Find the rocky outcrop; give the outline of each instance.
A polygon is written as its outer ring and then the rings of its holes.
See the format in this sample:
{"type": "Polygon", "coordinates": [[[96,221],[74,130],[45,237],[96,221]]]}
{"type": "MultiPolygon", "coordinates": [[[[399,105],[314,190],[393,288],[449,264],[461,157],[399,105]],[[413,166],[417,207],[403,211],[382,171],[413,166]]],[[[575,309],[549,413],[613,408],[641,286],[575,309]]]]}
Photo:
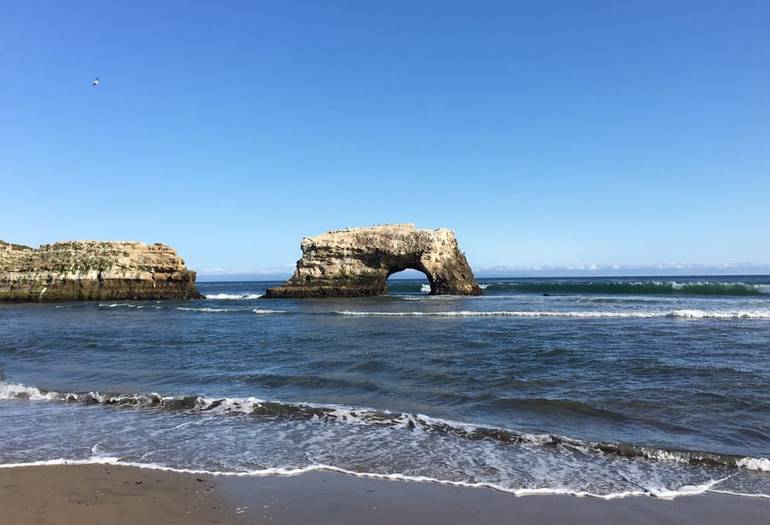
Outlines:
{"type": "Polygon", "coordinates": [[[304,238],[302,242],[302,258],[298,261],[293,276],[281,287],[268,289],[265,298],[337,297],[370,296],[387,294],[387,278],[392,274],[407,269],[417,270],[427,275],[432,295],[480,295],[481,291],[463,254],[460,250],[454,232],[447,229],[418,229],[412,224],[399,224],[337,230],[314,237],[304,238]]]}
{"type": "Polygon", "coordinates": [[[0,241],[0,301],[36,301],[105,300],[145,300],[201,298],[195,286],[195,272],[189,271],[182,260],[171,247],[158,243],[150,245],[137,242],[72,241],[43,245],[36,249],[0,241]]]}

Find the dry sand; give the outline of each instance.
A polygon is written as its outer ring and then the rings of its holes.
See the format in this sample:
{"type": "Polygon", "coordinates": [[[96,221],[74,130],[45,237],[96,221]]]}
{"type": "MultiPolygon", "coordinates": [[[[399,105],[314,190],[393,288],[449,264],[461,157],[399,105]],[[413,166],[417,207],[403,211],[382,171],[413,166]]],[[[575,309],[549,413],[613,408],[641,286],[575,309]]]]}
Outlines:
{"type": "Polygon", "coordinates": [[[199,476],[117,466],[89,465],[85,466],[53,466],[0,469],[0,525],[52,524],[230,524],[399,525],[422,525],[436,523],[443,525],[560,524],[675,524],[680,525],[753,524],[770,523],[770,499],[752,498],[714,494],[685,497],[670,501],[639,497],[608,501],[567,496],[536,496],[516,497],[486,489],[470,489],[433,484],[364,479],[332,473],[311,473],[294,477],[269,477],[243,478],[199,476]]]}

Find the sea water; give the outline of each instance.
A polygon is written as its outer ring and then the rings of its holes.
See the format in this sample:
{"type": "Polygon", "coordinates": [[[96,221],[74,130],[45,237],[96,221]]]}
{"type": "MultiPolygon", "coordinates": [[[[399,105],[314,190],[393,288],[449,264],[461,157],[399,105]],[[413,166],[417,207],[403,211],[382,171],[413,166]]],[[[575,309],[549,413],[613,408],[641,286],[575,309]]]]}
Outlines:
{"type": "Polygon", "coordinates": [[[312,470],[330,470],[357,475],[489,487],[514,494],[562,493],[610,498],[641,494],[666,498],[711,491],[770,496],[770,277],[481,279],[482,297],[432,296],[421,281],[391,281],[389,296],[355,299],[267,300],[260,297],[272,282],[200,283],[205,301],[0,304],[0,466],[72,462],[103,462],[229,475],[295,474],[312,470]]]}

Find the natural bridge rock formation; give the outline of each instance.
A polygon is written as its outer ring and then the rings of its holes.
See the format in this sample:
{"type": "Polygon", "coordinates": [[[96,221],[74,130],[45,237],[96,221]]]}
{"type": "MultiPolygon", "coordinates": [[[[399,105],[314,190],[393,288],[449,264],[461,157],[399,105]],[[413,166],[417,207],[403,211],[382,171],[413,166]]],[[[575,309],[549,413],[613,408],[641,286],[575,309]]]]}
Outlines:
{"type": "Polygon", "coordinates": [[[184,262],[172,248],[159,243],[148,245],[137,242],[72,241],[44,245],[37,249],[0,241],[0,301],[133,300],[182,299],[201,297],[195,286],[195,272],[187,270],[184,262]]]}
{"type": "Polygon", "coordinates": [[[391,274],[407,269],[422,271],[428,278],[432,294],[480,295],[481,291],[475,280],[464,254],[460,251],[454,232],[447,229],[418,229],[412,224],[399,224],[337,230],[314,237],[304,238],[302,242],[302,258],[297,262],[295,274],[281,287],[268,289],[265,298],[342,297],[381,295],[387,293],[387,279],[391,274]]]}

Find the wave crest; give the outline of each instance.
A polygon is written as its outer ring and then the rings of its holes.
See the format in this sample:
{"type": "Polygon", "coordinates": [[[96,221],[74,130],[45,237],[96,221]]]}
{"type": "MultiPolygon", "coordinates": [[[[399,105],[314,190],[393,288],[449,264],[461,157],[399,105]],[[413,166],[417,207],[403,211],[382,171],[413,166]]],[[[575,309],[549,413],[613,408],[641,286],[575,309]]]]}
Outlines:
{"type": "Polygon", "coordinates": [[[205,298],[209,300],[251,300],[260,298],[263,294],[252,292],[245,292],[234,294],[222,293],[206,294],[205,298]]]}
{"type": "Polygon", "coordinates": [[[412,431],[433,432],[471,440],[488,440],[507,445],[531,445],[560,448],[583,453],[592,453],[705,466],[739,468],[762,472],[770,472],[770,459],[700,451],[648,447],[631,444],[588,441],[554,434],[529,434],[498,427],[484,426],[433,417],[421,414],[399,413],[362,407],[285,402],[259,399],[254,397],[214,398],[199,396],[168,396],[157,393],[141,394],[124,393],[112,394],[92,391],[81,393],[46,391],[20,384],[0,382],[0,400],[54,401],[134,408],[149,408],[226,415],[232,414],[336,424],[348,424],[387,427],[412,431]]]}

